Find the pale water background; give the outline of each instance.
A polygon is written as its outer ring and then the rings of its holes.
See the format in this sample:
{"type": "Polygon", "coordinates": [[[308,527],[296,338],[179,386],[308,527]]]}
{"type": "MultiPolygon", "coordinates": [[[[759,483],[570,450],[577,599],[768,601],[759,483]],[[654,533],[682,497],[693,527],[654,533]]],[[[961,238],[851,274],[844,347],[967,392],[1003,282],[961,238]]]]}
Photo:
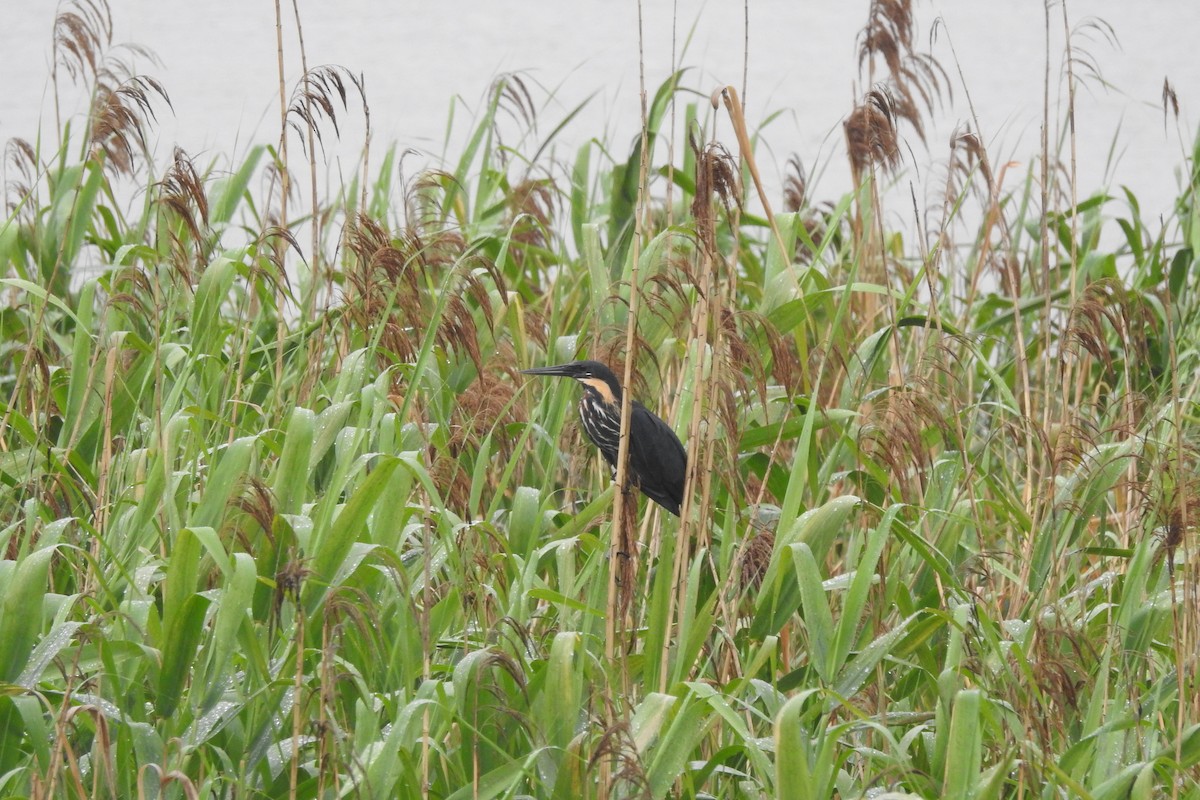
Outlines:
{"type": "MultiPolygon", "coordinates": [[[[637,3],[627,0],[440,0],[428,2],[298,0],[309,65],[337,64],[364,75],[372,123],[374,164],[390,142],[423,153],[405,166],[437,165],[444,151],[453,159],[491,80],[502,72],[523,71],[540,109],[538,130],[543,137],[576,105],[593,94],[589,107],[562,133],[552,154],[566,163],[589,137],[603,138],[621,158],[639,127],[637,3]],[[456,98],[455,132],[444,149],[452,98],[456,98]]],[[[1138,196],[1150,221],[1168,213],[1180,185],[1178,170],[1200,114],[1200,0],[1075,0],[1066,5],[1079,47],[1104,77],[1088,76],[1078,98],[1080,191],[1127,185],[1138,196]],[[1161,97],[1164,77],[1178,92],[1182,121],[1164,120],[1161,97]],[[1115,33],[1115,44],[1097,26],[1082,24],[1089,17],[1105,21],[1115,33]]],[[[235,166],[251,144],[279,141],[274,3],[263,0],[111,0],[115,41],[142,44],[159,54],[161,66],[139,61],[142,71],[163,81],[175,111],[161,107],[151,143],[160,164],[178,143],[202,165],[235,166]]],[[[840,123],[860,93],[856,35],[867,19],[869,0],[750,0],[747,114],[753,125],[780,111],[765,129],[759,158],[769,184],[778,188],[783,162],[794,151],[817,179],[810,195],[833,199],[850,187],[840,123]]],[[[954,47],[994,163],[1016,162],[1007,181],[1014,186],[1037,153],[1045,66],[1044,6],[1040,0],[944,0],[918,2],[918,48],[931,51],[948,71],[955,99],[940,111],[924,145],[909,132],[906,178],[922,201],[939,195],[951,132],[970,116],[949,43],[954,47]]],[[[727,0],[643,0],[646,84],[652,93],[671,73],[673,28],[678,51],[691,31],[691,44],[675,59],[691,69],[684,83],[706,95],[722,84],[743,85],[744,4],[727,0]]],[[[56,4],[47,0],[0,0],[0,141],[16,136],[32,140],[55,125],[50,86],[51,31],[56,4]]],[[[326,173],[334,181],[352,169],[362,146],[360,115],[352,105],[339,143],[327,132],[326,173]]],[[[1051,80],[1056,104],[1064,102],[1062,6],[1051,6],[1051,80]]],[[[290,3],[284,0],[287,84],[294,87],[300,72],[290,3]]],[[[77,98],[66,98],[64,109],[78,118],[82,105],[77,98]]],[[[897,203],[891,213],[911,216],[911,204],[897,203]]],[[[727,124],[722,139],[735,149],[727,124]]]]}

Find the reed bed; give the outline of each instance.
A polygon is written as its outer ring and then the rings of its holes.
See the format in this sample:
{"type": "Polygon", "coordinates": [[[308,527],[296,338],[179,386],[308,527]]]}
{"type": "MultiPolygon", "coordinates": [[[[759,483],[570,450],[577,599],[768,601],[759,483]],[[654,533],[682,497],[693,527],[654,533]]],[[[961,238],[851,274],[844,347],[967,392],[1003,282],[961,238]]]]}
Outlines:
{"type": "MultiPolygon", "coordinates": [[[[799,158],[789,160],[781,198],[762,185],[760,137],[743,115],[737,89],[692,93],[681,71],[642,90],[642,134],[631,143],[589,141],[564,165],[545,155],[557,128],[519,74],[497,78],[456,162],[415,173],[369,138],[356,174],[328,195],[301,179],[347,114],[370,116],[364,83],[342,67],[315,67],[280,97],[280,139],[227,163],[203,165],[179,151],[163,166],[144,147],[170,102],[166,86],[120,62],[106,0],[70,0],[53,29],[54,81],[87,88],[89,117],[6,149],[7,211],[0,234],[0,796],[61,798],[1061,798],[1200,798],[1197,557],[1200,192],[1200,145],[1179,151],[1185,182],[1173,209],[1144,211],[1132,193],[1096,188],[1073,168],[1075,55],[1064,58],[1069,118],[1051,119],[1034,167],[1016,177],[990,159],[985,136],[969,124],[945,148],[939,198],[911,232],[887,229],[888,184],[907,168],[902,140],[921,141],[930,109],[950,96],[953,72],[921,51],[908,0],[874,1],[860,39],[862,100],[845,114],[845,151],[857,188],[844,198],[815,199],[799,158]],[[579,357],[603,359],[686,440],[691,472],[680,520],[618,491],[575,419],[576,388],[525,380],[518,370],[579,357]]],[[[1166,83],[1163,118],[1179,128],[1179,99],[1166,83]]],[[[1066,5],[1047,11],[1046,25],[1069,26],[1066,5]]]]}

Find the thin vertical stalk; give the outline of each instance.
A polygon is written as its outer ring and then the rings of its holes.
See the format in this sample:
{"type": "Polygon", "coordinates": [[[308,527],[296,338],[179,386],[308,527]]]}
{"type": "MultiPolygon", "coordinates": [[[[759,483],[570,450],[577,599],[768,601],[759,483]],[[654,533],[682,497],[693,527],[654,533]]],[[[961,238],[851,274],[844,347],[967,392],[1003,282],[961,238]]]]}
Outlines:
{"type": "Polygon", "coordinates": [[[296,649],[296,659],[293,683],[291,747],[292,745],[289,781],[289,799],[294,800],[297,796],[300,740],[303,727],[303,722],[301,693],[303,688],[305,614],[298,590],[295,595],[296,615],[296,629],[294,639],[294,645],[296,649]]]}
{"type": "Polygon", "coordinates": [[[719,99],[724,104],[731,119],[742,157],[745,159],[773,235],[789,272],[795,277],[794,267],[785,242],[780,232],[754,158],[752,144],[745,121],[744,111],[736,89],[732,86],[724,86],[711,98],[715,108],[719,99]]]}
{"type": "MultiPolygon", "coordinates": [[[[1069,178],[1071,230],[1069,277],[1069,298],[1067,327],[1069,331],[1076,311],[1077,295],[1079,217],[1078,213],[1076,128],[1075,123],[1075,83],[1073,49],[1067,11],[1066,0],[1062,0],[1061,7],[1065,46],[1065,63],[1067,74],[1067,119],[1070,155],[1069,178]]],[[[1059,370],[1060,389],[1058,396],[1062,404],[1057,416],[1063,435],[1074,428],[1073,422],[1082,403],[1085,385],[1083,379],[1085,370],[1080,364],[1084,357],[1072,358],[1065,352],[1070,340],[1069,334],[1059,337],[1060,359],[1043,359],[1045,376],[1042,383],[1048,390],[1052,383],[1052,373],[1056,365],[1059,370]]],[[[1052,289],[1047,271],[1045,290],[1046,317],[1043,321],[1046,353],[1050,352],[1052,326],[1049,319],[1052,289]]],[[[1049,432],[1054,408],[1048,391],[1043,407],[1042,430],[1049,432]]],[[[1050,468],[1049,481],[1053,481],[1058,459],[1052,447],[1047,455],[1050,468]]],[[[1052,498],[1053,487],[1048,485],[1046,491],[1052,498]]],[[[1043,222],[1047,216],[1047,210],[1043,208],[1043,222]]],[[[1044,263],[1048,263],[1048,255],[1044,255],[1044,263]]],[[[1048,252],[1044,240],[1043,252],[1048,252]]],[[[1051,572],[1051,580],[1055,579],[1055,573],[1051,572]]]]}
{"type": "MultiPolygon", "coordinates": [[[[689,558],[697,480],[700,475],[699,463],[701,454],[709,448],[702,447],[701,422],[704,418],[704,364],[708,345],[711,320],[710,299],[714,297],[713,263],[714,255],[710,250],[707,242],[700,241],[700,254],[699,283],[704,287],[693,310],[689,350],[692,358],[692,406],[687,439],[688,451],[687,474],[679,524],[680,534],[672,567],[672,586],[675,590],[669,595],[666,619],[669,627],[674,625],[674,616],[684,601],[686,593],[686,564],[689,558]]],[[[659,691],[665,691],[667,684],[667,651],[662,652],[659,691]]],[[[712,168],[710,159],[697,158],[699,168],[712,168]]],[[[710,360],[715,370],[716,359],[710,360]]],[[[706,197],[703,202],[710,203],[711,199],[706,197]]]]}
{"type": "MultiPolygon", "coordinates": [[[[622,558],[632,557],[625,544],[626,515],[632,511],[627,507],[629,433],[633,394],[627,389],[622,396],[619,443],[615,482],[614,509],[610,535],[605,630],[605,661],[611,667],[617,654],[617,636],[624,631],[626,610],[619,596],[617,578],[622,558]]],[[[641,122],[641,140],[637,199],[634,211],[634,232],[631,253],[632,261],[629,282],[629,298],[622,386],[631,387],[635,356],[637,317],[639,306],[639,266],[644,225],[644,211],[647,193],[648,155],[648,113],[645,73],[643,21],[642,4],[640,0],[637,5],[638,19],[639,91],[641,122]]],[[[608,797],[611,787],[611,761],[607,758],[600,763],[599,796],[608,797]]],[[[610,688],[615,677],[620,684],[615,687],[620,697],[626,697],[627,665],[623,649],[616,677],[609,673],[610,688]]],[[[617,713],[628,713],[628,705],[622,703],[617,713]]],[[[632,506],[636,511],[636,498],[632,506]]]]}
{"type": "MultiPolygon", "coordinates": [[[[360,192],[359,209],[360,213],[367,213],[367,206],[369,175],[369,163],[370,147],[372,135],[369,105],[366,100],[365,74],[359,73],[360,87],[363,97],[364,129],[364,140],[362,160],[362,179],[360,192]]],[[[333,278],[332,264],[330,264],[330,282],[333,278]]]]}
{"type": "MultiPolygon", "coordinates": [[[[648,194],[648,111],[645,76],[642,4],[638,1],[639,89],[641,120],[641,139],[637,202],[634,212],[634,233],[632,246],[629,297],[622,385],[631,387],[635,357],[637,318],[639,309],[641,245],[645,230],[644,214],[646,198],[648,194]]],[[[629,426],[632,406],[632,393],[626,390],[622,395],[621,420],[616,476],[617,490],[615,494],[610,550],[605,649],[606,659],[611,663],[616,651],[617,617],[621,616],[621,626],[623,630],[625,609],[620,608],[617,587],[617,575],[620,559],[629,557],[622,540],[625,527],[625,516],[628,512],[626,486],[628,479],[629,426]]],[[[622,684],[625,678],[625,667],[622,659],[621,672],[622,684]]],[[[633,506],[636,511],[636,499],[633,506]]]]}
{"type": "MultiPolygon", "coordinates": [[[[729,114],[738,142],[740,154],[744,158],[772,233],[772,237],[780,251],[782,262],[795,285],[800,286],[802,281],[795,269],[794,260],[780,231],[758,170],[744,115],[744,111],[736,90],[731,86],[726,86],[713,95],[712,102],[715,109],[719,96],[729,114]]],[[[801,336],[798,340],[801,364],[807,364],[809,357],[806,336],[801,336]]],[[[801,370],[801,392],[808,394],[811,390],[807,370],[801,370]]],[[[805,332],[812,328],[812,321],[805,305],[805,332]]]]}
{"type": "MultiPolygon", "coordinates": [[[[1077,151],[1075,107],[1076,90],[1074,70],[1074,54],[1068,17],[1066,0],[1061,0],[1061,9],[1066,49],[1067,89],[1068,94],[1067,117],[1069,140],[1070,163],[1069,168],[1069,187],[1071,194],[1071,210],[1070,277],[1069,285],[1070,295],[1070,307],[1073,313],[1077,301],[1078,247],[1079,227],[1077,173],[1077,151]]],[[[1071,384],[1071,366],[1066,359],[1062,359],[1064,371],[1062,383],[1064,399],[1072,397],[1068,390],[1071,384]]],[[[1074,407],[1078,407],[1082,401],[1082,394],[1078,390],[1074,396],[1074,407]]],[[[1062,417],[1065,427],[1068,415],[1065,408],[1062,417]]],[[[1047,303],[1049,303],[1049,291],[1047,291],[1047,303]]]]}
{"type": "MultiPolygon", "coordinates": [[[[1165,319],[1167,348],[1170,365],[1170,404],[1172,411],[1168,416],[1172,426],[1172,440],[1169,446],[1166,475],[1174,475],[1171,500],[1177,505],[1179,517],[1168,524],[1177,522],[1180,530],[1186,533],[1179,538],[1179,546],[1184,552],[1182,562],[1183,606],[1175,587],[1175,548],[1165,548],[1171,603],[1173,635],[1172,649],[1177,692],[1174,745],[1176,764],[1183,761],[1184,728],[1192,717],[1197,702],[1187,686],[1187,677],[1195,675],[1195,668],[1189,668],[1190,657],[1196,650],[1193,627],[1187,624],[1193,617],[1179,612],[1197,608],[1193,601],[1196,587],[1189,578],[1194,568],[1187,551],[1188,535],[1192,522],[1189,513],[1189,497],[1192,491],[1188,477],[1190,470],[1184,459],[1185,450],[1183,428],[1186,413],[1181,392],[1174,312],[1176,308],[1168,283],[1165,319]]],[[[1181,781],[1173,779],[1172,798],[1178,800],[1181,781]]],[[[1168,508],[1167,514],[1173,517],[1175,510],[1168,508]]]]}
{"type": "MultiPolygon", "coordinates": [[[[304,299],[303,319],[310,319],[315,300],[321,261],[319,251],[320,219],[317,189],[315,141],[315,123],[312,110],[312,95],[310,89],[311,78],[308,66],[301,19],[298,7],[297,0],[292,0],[295,19],[300,60],[301,64],[308,138],[309,176],[311,199],[311,222],[312,230],[310,260],[310,287],[304,299]]],[[[332,273],[326,276],[332,286],[332,273]]]]}
{"type": "MultiPolygon", "coordinates": [[[[667,138],[667,170],[665,206],[666,210],[666,228],[672,228],[674,219],[673,195],[675,164],[674,160],[676,125],[676,113],[677,107],[675,87],[673,85],[669,100],[670,116],[670,134],[667,138]]],[[[671,66],[671,74],[675,75],[679,69],[676,50],[677,36],[678,0],[673,0],[672,7],[671,66]]]]}
{"type": "MultiPolygon", "coordinates": [[[[282,14],[280,0],[275,0],[277,60],[280,113],[280,142],[278,151],[280,190],[279,229],[286,232],[288,215],[288,199],[290,192],[290,173],[288,167],[287,101],[282,24],[282,14]]],[[[278,311],[276,322],[276,343],[274,387],[277,395],[283,384],[283,359],[286,324],[282,311],[286,300],[282,283],[276,281],[276,303],[278,311]]],[[[280,238],[275,241],[276,260],[282,270],[286,251],[286,242],[280,238]]]]}
{"type": "MultiPolygon", "coordinates": [[[[426,495],[424,512],[426,516],[422,522],[422,599],[419,620],[422,649],[422,682],[429,682],[432,673],[430,615],[433,598],[431,587],[433,570],[429,520],[433,519],[430,499],[426,495]]],[[[427,705],[422,712],[422,739],[420,765],[421,777],[421,795],[424,800],[428,800],[429,796],[431,760],[430,746],[431,722],[430,710],[427,705]]]]}
{"type": "MultiPolygon", "coordinates": [[[[1044,511],[1041,501],[1042,490],[1036,488],[1036,474],[1035,461],[1038,443],[1033,430],[1035,412],[1032,402],[1028,359],[1021,316],[1017,310],[1020,302],[1020,274],[1015,263],[1010,265],[1014,314],[1014,326],[1018,348],[1015,361],[1021,381],[1023,429],[1025,433],[1025,480],[1023,492],[1023,502],[1030,519],[1030,535],[1026,536],[1022,554],[1021,591],[1027,591],[1032,565],[1032,553],[1044,511]]],[[[1049,139],[1050,111],[1050,8],[1051,0],[1044,0],[1045,34],[1043,97],[1043,114],[1040,143],[1040,207],[1039,222],[1041,286],[1045,301],[1042,323],[1046,339],[1043,352],[1049,355],[1050,335],[1051,292],[1049,285],[1050,260],[1049,245],[1050,168],[1049,139]]],[[[1031,286],[1038,288],[1031,274],[1031,286]]],[[[1043,387],[1048,387],[1048,382],[1043,382],[1043,387]]]]}

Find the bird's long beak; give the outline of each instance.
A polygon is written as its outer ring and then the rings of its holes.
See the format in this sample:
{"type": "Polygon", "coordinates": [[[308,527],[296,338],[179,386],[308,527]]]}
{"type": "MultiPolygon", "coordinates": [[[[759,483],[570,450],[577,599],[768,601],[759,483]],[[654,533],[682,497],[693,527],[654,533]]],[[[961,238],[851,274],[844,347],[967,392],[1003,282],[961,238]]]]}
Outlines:
{"type": "Polygon", "coordinates": [[[575,376],[571,369],[570,365],[558,365],[521,370],[521,374],[552,376],[571,377],[575,376]]]}

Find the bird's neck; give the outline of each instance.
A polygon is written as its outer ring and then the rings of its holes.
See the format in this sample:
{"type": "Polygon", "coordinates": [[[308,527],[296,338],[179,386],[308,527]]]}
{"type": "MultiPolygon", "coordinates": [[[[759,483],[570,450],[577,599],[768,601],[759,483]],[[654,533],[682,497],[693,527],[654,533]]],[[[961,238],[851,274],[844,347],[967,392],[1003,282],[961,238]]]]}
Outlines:
{"type": "Polygon", "coordinates": [[[586,390],[596,396],[603,402],[610,405],[620,403],[620,391],[614,392],[611,386],[605,381],[599,378],[585,378],[580,381],[586,388],[586,390]]]}

